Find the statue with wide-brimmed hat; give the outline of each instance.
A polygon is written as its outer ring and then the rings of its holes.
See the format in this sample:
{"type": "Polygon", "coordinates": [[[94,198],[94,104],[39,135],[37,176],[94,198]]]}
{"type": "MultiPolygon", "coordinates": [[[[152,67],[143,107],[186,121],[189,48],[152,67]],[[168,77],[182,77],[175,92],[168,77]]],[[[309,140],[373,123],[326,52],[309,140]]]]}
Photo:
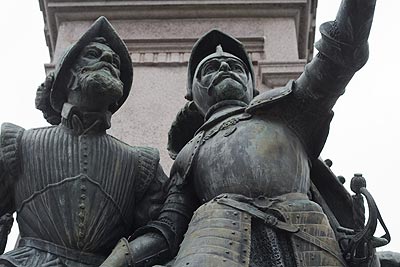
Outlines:
{"type": "Polygon", "coordinates": [[[71,95],[79,95],[80,102],[87,100],[89,107],[83,107],[89,110],[91,105],[99,106],[101,103],[90,103],[100,101],[93,97],[101,95],[111,103],[106,103],[107,110],[112,113],[116,112],[122,105],[128,96],[131,88],[133,72],[131,60],[126,46],[114,29],[109,23],[105,17],[101,17],[82,35],[80,39],[69,48],[57,64],[55,72],[50,74],[46,81],[38,90],[36,102],[36,106],[44,112],[44,116],[51,124],[55,125],[60,122],[63,105],[70,100],[76,98],[71,95]],[[109,86],[109,90],[104,89],[102,93],[98,92],[88,92],[89,88],[81,88],[90,84],[90,80],[94,82],[94,87],[101,91],[101,87],[109,86]],[[100,71],[108,69],[110,73],[100,71]],[[85,51],[88,55],[84,55],[85,51]]]}
{"type": "Polygon", "coordinates": [[[0,249],[3,253],[12,220],[11,214],[17,212],[20,239],[16,248],[0,256],[0,266],[26,267],[49,266],[93,267],[98,266],[104,261],[119,242],[126,244],[126,238],[133,234],[137,226],[143,225],[156,217],[165,197],[164,185],[168,179],[159,164],[159,152],[155,149],[144,147],[132,147],[107,134],[112,114],[118,110],[127,98],[132,85],[132,63],[126,46],[105,17],[100,17],[64,55],[55,70],[37,90],[36,107],[43,111],[44,117],[54,126],[26,130],[11,123],[4,123],[1,128],[0,167],[0,249]]]}

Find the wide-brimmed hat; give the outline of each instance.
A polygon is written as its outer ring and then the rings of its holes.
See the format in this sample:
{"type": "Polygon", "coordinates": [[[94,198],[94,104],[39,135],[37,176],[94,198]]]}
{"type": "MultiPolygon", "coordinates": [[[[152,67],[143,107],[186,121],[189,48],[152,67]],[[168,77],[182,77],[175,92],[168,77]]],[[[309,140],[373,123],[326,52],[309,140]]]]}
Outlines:
{"type": "Polygon", "coordinates": [[[251,61],[243,45],[240,41],[233,37],[216,29],[213,29],[204,35],[194,44],[189,61],[188,66],[188,71],[187,92],[186,97],[188,100],[192,100],[192,86],[195,73],[197,67],[202,60],[208,56],[216,52],[216,47],[220,44],[224,52],[231,54],[240,59],[246,66],[252,78],[253,90],[255,90],[255,80],[253,66],[251,61]]]}
{"type": "Polygon", "coordinates": [[[132,85],[133,69],[131,59],[126,45],[106,18],[102,16],[97,19],[90,27],[79,39],[76,43],[71,46],[61,59],[56,67],[55,74],[50,96],[50,102],[52,107],[55,111],[60,112],[64,104],[67,100],[68,94],[68,85],[71,73],[70,70],[81,51],[86,46],[97,37],[102,37],[106,39],[108,45],[120,58],[120,78],[123,83],[123,96],[118,101],[118,103],[114,104],[109,107],[109,111],[113,113],[118,110],[125,101],[129,94],[132,85]]]}

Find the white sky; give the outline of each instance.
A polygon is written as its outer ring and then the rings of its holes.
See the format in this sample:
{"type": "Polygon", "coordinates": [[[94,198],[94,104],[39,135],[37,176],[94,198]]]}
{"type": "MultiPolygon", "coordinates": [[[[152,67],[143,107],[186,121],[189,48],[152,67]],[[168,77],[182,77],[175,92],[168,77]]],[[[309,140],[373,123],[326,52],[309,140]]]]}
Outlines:
{"type": "MultiPolygon", "coordinates": [[[[370,38],[370,59],[366,66],[357,73],[347,88],[346,94],[340,99],[334,109],[335,113],[327,143],[321,157],[333,159],[333,172],[346,176],[348,185],[354,173],[361,172],[367,179],[367,187],[374,196],[383,217],[392,235],[392,242],[383,249],[400,252],[400,233],[398,200],[400,202],[399,172],[400,158],[400,129],[399,125],[400,93],[397,77],[399,73],[400,53],[398,49],[400,41],[398,10],[400,10],[400,0],[378,0],[374,22],[370,38]]],[[[11,122],[29,128],[46,125],[41,113],[34,108],[34,99],[37,86],[44,80],[45,76],[43,64],[49,62],[48,50],[45,44],[43,18],[37,1],[4,1],[1,6],[0,13],[1,37],[0,47],[2,63],[0,67],[0,79],[2,83],[0,91],[0,122],[11,122]]],[[[319,0],[317,26],[325,21],[334,19],[340,0],[319,0]]],[[[7,250],[11,249],[16,237],[15,229],[11,234],[7,250]]]]}

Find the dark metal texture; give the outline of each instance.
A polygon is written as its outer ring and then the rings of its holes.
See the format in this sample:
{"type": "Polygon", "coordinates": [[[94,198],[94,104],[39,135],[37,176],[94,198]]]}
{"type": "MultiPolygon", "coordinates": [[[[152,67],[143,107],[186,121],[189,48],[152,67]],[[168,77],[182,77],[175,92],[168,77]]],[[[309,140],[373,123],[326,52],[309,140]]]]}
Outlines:
{"type": "MultiPolygon", "coordinates": [[[[159,152],[155,149],[144,147],[132,147],[105,133],[110,126],[111,116],[125,100],[130,90],[132,78],[132,64],[127,48],[106,19],[101,16],[67,52],[56,69],[56,73],[48,76],[45,82],[39,87],[36,100],[37,107],[42,110],[46,118],[55,126],[25,130],[18,126],[7,123],[2,125],[0,141],[0,210],[0,250],[3,251],[10,227],[10,218],[2,215],[16,211],[21,238],[17,248],[0,256],[0,266],[27,267],[50,266],[89,267],[99,266],[122,238],[126,238],[141,226],[156,218],[167,193],[166,188],[167,178],[159,164],[159,152]]],[[[133,256],[129,254],[130,246],[126,240],[122,239],[122,244],[117,247],[113,256],[118,255],[129,264],[133,265],[133,256]]],[[[158,246],[166,250],[167,246],[162,236],[158,235],[158,246]]]]}
{"type": "MultiPolygon", "coordinates": [[[[375,1],[343,0],[335,21],[321,26],[322,40],[316,45],[320,52],[306,67],[304,72],[300,77],[283,88],[274,88],[251,99],[253,89],[249,81],[254,74],[246,68],[246,62],[241,55],[246,55],[245,49],[236,43],[229,45],[234,39],[216,30],[212,31],[213,40],[219,43],[204,43],[210,34],[200,39],[194,48],[189,66],[189,98],[196,106],[192,110],[205,118],[205,123],[196,130],[189,117],[179,113],[170,135],[170,151],[176,158],[171,171],[172,183],[185,194],[187,190],[196,192],[190,197],[207,204],[199,208],[193,218],[198,218],[208,204],[218,211],[212,199],[221,194],[234,194],[242,196],[242,202],[246,202],[245,198],[256,199],[263,197],[268,199],[294,193],[313,196],[324,208],[335,228],[354,226],[352,199],[339,180],[318,157],[325,143],[333,115],[332,108],[355,73],[368,60],[368,46],[367,41],[375,7],[375,1]],[[311,179],[316,187],[311,189],[311,179]],[[223,49],[216,47],[221,42],[223,49]],[[222,52],[227,50],[232,56],[222,52]],[[188,141],[191,132],[193,138],[188,141]]],[[[228,201],[219,203],[239,212],[252,214],[255,218],[264,220],[269,230],[263,231],[262,240],[268,240],[272,252],[275,248],[281,235],[298,226],[300,230],[292,234],[294,255],[297,266],[345,266],[335,233],[340,236],[338,229],[334,231],[319,205],[307,199],[298,199],[285,206],[281,206],[275,210],[289,223],[278,228],[279,223],[269,214],[260,215],[244,204],[233,204],[228,201]]],[[[217,221],[223,227],[230,229],[229,221],[221,219],[222,215],[210,213],[199,223],[193,219],[189,226],[189,230],[181,246],[175,267],[185,264],[199,266],[223,266],[213,261],[214,253],[222,257],[223,252],[206,245],[206,253],[193,247],[197,239],[190,235],[208,224],[202,221],[217,221]],[[193,258],[193,263],[184,261],[193,258]]],[[[219,241],[220,230],[212,231],[208,227],[209,245],[219,241]]],[[[232,258],[230,266],[247,266],[238,258],[232,258]]],[[[291,262],[284,263],[278,260],[271,266],[290,266],[291,262]]],[[[174,222],[182,217],[177,210],[171,225],[180,225],[174,222]]],[[[271,252],[271,257],[280,257],[278,253],[271,252]]],[[[181,200],[188,201],[189,195],[181,200]]],[[[257,207],[262,209],[262,204],[257,207]]]]}

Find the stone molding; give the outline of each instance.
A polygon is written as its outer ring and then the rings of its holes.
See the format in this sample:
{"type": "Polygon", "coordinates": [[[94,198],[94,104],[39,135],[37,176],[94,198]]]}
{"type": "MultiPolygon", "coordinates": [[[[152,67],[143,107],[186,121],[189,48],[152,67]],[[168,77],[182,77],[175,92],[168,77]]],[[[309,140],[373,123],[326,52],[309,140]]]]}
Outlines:
{"type": "Polygon", "coordinates": [[[274,88],[276,87],[285,85],[290,79],[297,79],[301,74],[304,71],[304,67],[307,62],[306,60],[297,60],[299,61],[287,62],[272,62],[262,61],[258,62],[259,70],[259,75],[261,79],[263,84],[270,88],[274,88]]]}
{"type": "MultiPolygon", "coordinates": [[[[164,39],[156,41],[152,39],[131,39],[125,40],[129,51],[133,51],[131,53],[132,60],[135,65],[175,64],[187,64],[190,56],[191,49],[196,40],[193,38],[184,38],[182,39],[164,39]]],[[[263,59],[265,38],[261,37],[241,37],[237,38],[244,44],[249,53],[249,57],[256,61],[263,59]]]]}
{"type": "Polygon", "coordinates": [[[211,29],[216,28],[238,38],[245,46],[254,65],[257,90],[262,91],[284,85],[291,79],[296,79],[302,72],[306,63],[312,58],[314,38],[317,0],[134,0],[39,0],[45,23],[45,35],[52,61],[45,65],[46,73],[52,71],[66,49],[100,16],[106,16],[126,43],[134,65],[134,79],[132,93],[123,106],[113,117],[113,126],[109,133],[130,144],[155,147],[159,149],[163,168],[168,172],[172,163],[166,150],[168,130],[177,113],[186,102],[183,97],[186,91],[187,65],[192,46],[198,38],[211,29]]]}
{"type": "MultiPolygon", "coordinates": [[[[186,38],[176,39],[170,38],[172,39],[162,39],[158,40],[150,39],[126,39],[124,40],[128,48],[134,65],[152,66],[157,65],[187,65],[192,47],[197,39],[193,38],[186,38]]],[[[249,53],[249,57],[253,60],[254,63],[264,58],[264,52],[265,38],[261,37],[241,37],[237,38],[244,44],[249,53]]],[[[45,65],[46,74],[55,69],[55,64],[51,63],[45,65]]]]}
{"type": "MultiPolygon", "coordinates": [[[[205,0],[201,1],[195,0],[165,0],[161,1],[151,0],[145,1],[141,0],[119,1],[115,0],[103,1],[83,0],[79,1],[75,0],[39,0],[41,10],[42,10],[45,22],[45,32],[47,44],[52,58],[55,51],[58,34],[58,29],[63,22],[72,21],[93,21],[100,16],[103,15],[112,20],[123,20],[127,21],[142,20],[179,19],[208,18],[212,19],[219,18],[272,18],[289,17],[294,19],[296,27],[299,56],[302,59],[309,59],[312,54],[313,34],[315,23],[315,13],[317,0],[205,0]]],[[[156,44],[165,45],[173,45],[174,43],[153,42],[152,45],[156,44]]],[[[129,43],[131,40],[125,40],[129,43]]]]}

